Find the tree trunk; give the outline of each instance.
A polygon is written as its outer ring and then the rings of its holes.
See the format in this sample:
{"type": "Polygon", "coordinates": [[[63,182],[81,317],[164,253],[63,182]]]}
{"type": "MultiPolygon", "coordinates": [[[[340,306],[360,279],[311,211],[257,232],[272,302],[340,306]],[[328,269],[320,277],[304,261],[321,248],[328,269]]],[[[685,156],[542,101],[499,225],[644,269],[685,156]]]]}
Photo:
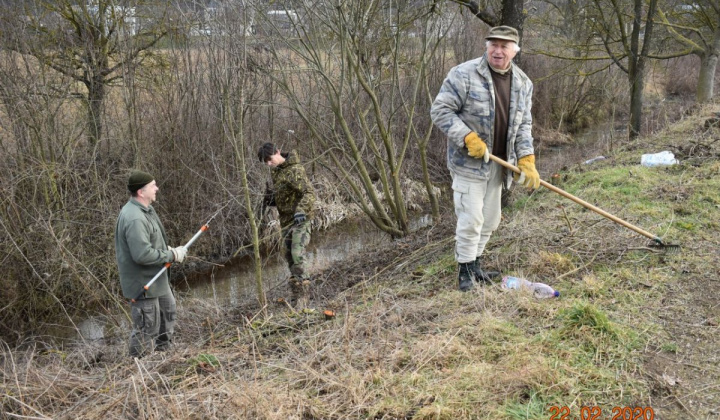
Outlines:
{"type": "Polygon", "coordinates": [[[94,146],[101,140],[102,130],[102,110],[105,93],[105,85],[100,77],[100,81],[96,78],[91,78],[87,84],[88,94],[88,132],[90,145],[94,146]]]}
{"type": "Polygon", "coordinates": [[[630,92],[631,93],[630,104],[629,139],[636,139],[640,134],[642,119],[642,108],[644,81],[644,59],[640,59],[634,68],[634,71],[629,72],[630,92]]]}
{"type": "Polygon", "coordinates": [[[700,55],[701,63],[697,89],[696,92],[696,98],[697,102],[702,103],[708,102],[712,99],[714,92],[714,78],[720,53],[720,26],[715,31],[712,46],[704,54],[700,55]]]}
{"type": "MultiPolygon", "coordinates": [[[[502,12],[501,25],[505,25],[510,26],[518,30],[519,40],[520,40],[519,45],[521,45],[523,38],[524,22],[526,15],[524,12],[524,2],[521,0],[503,0],[502,4],[502,12]]],[[[523,59],[522,50],[517,53],[514,62],[521,67],[523,66],[523,59]]]]}
{"type": "Polygon", "coordinates": [[[519,0],[503,0],[502,5],[502,15],[500,24],[513,27],[518,30],[520,41],[523,37],[524,22],[526,15],[523,10],[524,2],[519,0]]]}
{"type": "Polygon", "coordinates": [[[630,86],[631,101],[630,105],[629,140],[636,139],[640,134],[642,119],[642,106],[645,76],[645,70],[654,23],[653,19],[656,10],[657,0],[650,0],[647,6],[647,14],[644,27],[642,18],[643,10],[645,5],[643,0],[635,0],[634,5],[634,12],[632,29],[628,59],[628,74],[630,86]],[[640,47],[641,41],[642,37],[642,48],[640,47]]]}
{"type": "MultiPolygon", "coordinates": [[[[485,7],[481,3],[474,0],[452,0],[456,3],[467,8],[479,19],[491,27],[505,25],[513,27],[517,29],[519,34],[519,38],[522,42],[523,36],[524,22],[527,16],[524,10],[524,0],[502,0],[502,8],[499,15],[489,12],[490,9],[485,7]]],[[[519,65],[520,61],[519,53],[515,60],[519,65]]]]}
{"type": "Polygon", "coordinates": [[[701,62],[697,88],[696,93],[696,99],[698,103],[704,103],[708,102],[712,99],[714,91],[714,76],[716,71],[718,59],[718,55],[716,54],[710,55],[704,54],[700,56],[701,62]]]}

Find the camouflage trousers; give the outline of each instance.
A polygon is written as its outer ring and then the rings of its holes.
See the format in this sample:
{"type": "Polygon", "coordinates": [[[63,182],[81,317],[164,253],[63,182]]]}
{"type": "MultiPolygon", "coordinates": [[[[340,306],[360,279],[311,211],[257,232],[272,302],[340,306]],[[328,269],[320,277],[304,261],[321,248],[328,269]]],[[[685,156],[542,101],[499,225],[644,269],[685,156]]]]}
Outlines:
{"type": "Polygon", "coordinates": [[[129,348],[130,357],[141,357],[153,350],[163,351],[168,349],[172,342],[176,317],[176,302],[172,292],[160,297],[141,299],[131,303],[131,315],[133,327],[130,337],[129,348]]]}
{"type": "Polygon", "coordinates": [[[306,248],[310,241],[311,237],[311,222],[307,221],[298,225],[292,225],[286,228],[282,232],[285,250],[285,257],[288,264],[292,276],[297,278],[308,279],[309,277],[306,271],[305,260],[306,248]]]}

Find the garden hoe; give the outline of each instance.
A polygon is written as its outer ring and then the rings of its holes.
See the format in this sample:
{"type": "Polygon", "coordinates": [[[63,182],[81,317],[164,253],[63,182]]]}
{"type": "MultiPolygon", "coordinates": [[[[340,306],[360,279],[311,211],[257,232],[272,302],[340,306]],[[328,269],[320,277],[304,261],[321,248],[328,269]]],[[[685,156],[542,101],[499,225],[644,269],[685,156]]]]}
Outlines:
{"type": "MultiPolygon", "coordinates": [[[[650,246],[662,249],[670,253],[679,252],[681,245],[664,243],[661,238],[655,235],[629,223],[591,204],[541,179],[540,184],[546,188],[567,198],[621,225],[653,240],[650,246]]],[[[489,158],[504,167],[518,174],[521,173],[520,169],[501,159],[491,154],[489,158]]]]}
{"type": "MultiPolygon", "coordinates": [[[[135,302],[142,297],[142,296],[150,287],[173,263],[169,262],[164,264],[163,268],[144,286],[142,291],[138,294],[136,298],[132,299],[131,302],[135,302]]],[[[209,227],[210,222],[217,216],[224,207],[216,212],[199,230],[184,246],[188,249],[209,227]]]]}

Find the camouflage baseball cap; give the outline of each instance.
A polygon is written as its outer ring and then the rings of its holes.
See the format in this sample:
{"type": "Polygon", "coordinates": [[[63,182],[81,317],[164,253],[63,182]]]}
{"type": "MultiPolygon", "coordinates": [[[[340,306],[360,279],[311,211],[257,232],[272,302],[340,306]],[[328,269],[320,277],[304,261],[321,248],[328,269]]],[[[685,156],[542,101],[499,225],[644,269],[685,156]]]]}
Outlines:
{"type": "Polygon", "coordinates": [[[499,26],[491,28],[486,37],[487,40],[494,39],[506,40],[515,42],[517,45],[519,42],[519,35],[517,29],[509,26],[499,26]]]}

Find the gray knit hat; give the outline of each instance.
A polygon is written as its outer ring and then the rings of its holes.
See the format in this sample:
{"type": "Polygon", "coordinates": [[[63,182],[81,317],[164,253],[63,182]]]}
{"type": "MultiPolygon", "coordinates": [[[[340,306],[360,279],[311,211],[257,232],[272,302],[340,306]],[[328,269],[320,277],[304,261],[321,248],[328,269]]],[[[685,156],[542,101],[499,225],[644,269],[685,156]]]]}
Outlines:
{"type": "Polygon", "coordinates": [[[137,191],[155,179],[151,174],[138,170],[133,170],[130,175],[128,181],[128,190],[133,193],[137,191]]]}
{"type": "Polygon", "coordinates": [[[491,28],[486,37],[485,36],[486,40],[495,39],[506,40],[515,42],[517,45],[519,42],[519,35],[518,30],[514,28],[509,26],[499,26],[491,28]]]}

